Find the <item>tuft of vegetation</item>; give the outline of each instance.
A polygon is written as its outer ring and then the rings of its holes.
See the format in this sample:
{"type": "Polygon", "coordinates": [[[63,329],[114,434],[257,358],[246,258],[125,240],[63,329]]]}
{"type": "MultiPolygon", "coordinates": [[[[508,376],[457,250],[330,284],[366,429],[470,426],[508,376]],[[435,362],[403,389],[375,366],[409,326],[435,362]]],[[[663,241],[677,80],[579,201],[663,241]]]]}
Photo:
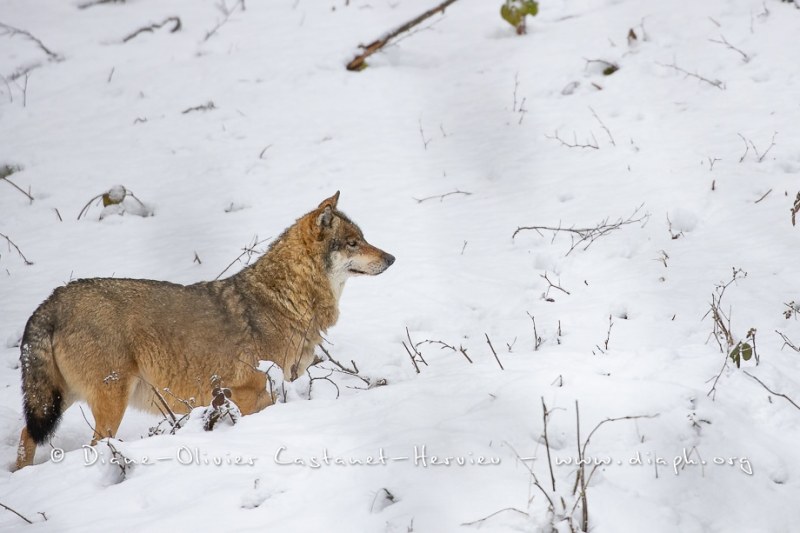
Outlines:
{"type": "Polygon", "coordinates": [[[104,208],[99,217],[101,220],[109,215],[114,214],[122,215],[126,213],[144,217],[148,217],[153,215],[153,210],[145,204],[130,190],[121,185],[116,185],[107,191],[97,195],[90,199],[81,210],[77,218],[79,220],[87,213],[92,203],[96,201],[101,202],[104,208]],[[132,200],[127,202],[128,197],[132,200]]]}
{"type": "Polygon", "coordinates": [[[230,400],[232,391],[228,388],[224,388],[217,384],[212,391],[212,400],[211,405],[206,408],[203,414],[203,428],[207,431],[212,431],[219,421],[228,420],[232,426],[242,417],[241,413],[238,407],[230,400]]]}
{"type": "Polygon", "coordinates": [[[505,0],[500,10],[501,17],[516,29],[517,35],[522,35],[526,33],[526,16],[537,16],[539,7],[535,0],[505,0]]]}
{"type": "Polygon", "coordinates": [[[730,359],[736,364],[737,368],[741,368],[741,360],[749,361],[754,355],[757,363],[759,359],[756,349],[755,339],[756,329],[752,327],[748,332],[744,341],[740,341],[734,346],[729,355],[730,359]]]}

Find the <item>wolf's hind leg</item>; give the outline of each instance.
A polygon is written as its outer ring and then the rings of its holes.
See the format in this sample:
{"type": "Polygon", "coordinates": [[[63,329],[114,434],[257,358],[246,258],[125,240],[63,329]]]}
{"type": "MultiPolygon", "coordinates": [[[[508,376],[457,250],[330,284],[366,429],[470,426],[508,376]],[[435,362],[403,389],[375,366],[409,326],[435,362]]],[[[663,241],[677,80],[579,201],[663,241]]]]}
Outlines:
{"type": "Polygon", "coordinates": [[[126,409],[130,390],[130,385],[118,381],[104,386],[102,390],[97,392],[93,397],[88,399],[89,406],[95,421],[94,434],[90,445],[95,445],[97,441],[109,437],[114,437],[119,427],[126,409]]]}
{"type": "Polygon", "coordinates": [[[16,469],[18,470],[33,463],[35,453],[37,444],[29,434],[27,426],[22,429],[17,452],[16,469]]]}

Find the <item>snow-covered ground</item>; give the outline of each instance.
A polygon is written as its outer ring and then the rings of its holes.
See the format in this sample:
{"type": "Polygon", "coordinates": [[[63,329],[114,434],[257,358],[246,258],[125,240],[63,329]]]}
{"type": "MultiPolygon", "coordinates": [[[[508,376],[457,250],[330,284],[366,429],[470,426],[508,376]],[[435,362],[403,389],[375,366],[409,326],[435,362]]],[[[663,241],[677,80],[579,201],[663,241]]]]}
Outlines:
{"type": "MultiPolygon", "coordinates": [[[[78,1],[0,0],[0,23],[31,32],[57,59],[25,36],[0,28],[0,164],[22,167],[8,178],[35,198],[0,182],[0,232],[14,241],[31,265],[0,237],[0,501],[35,523],[0,508],[0,530],[259,530],[349,532],[547,531],[552,522],[563,532],[582,523],[574,489],[576,448],[603,419],[632,417],[599,426],[586,448],[586,457],[612,461],[594,470],[585,491],[590,530],[597,532],[790,532],[800,520],[800,409],[800,357],[776,331],[800,345],[800,322],[789,304],[800,301],[800,226],[792,227],[791,210],[800,187],[800,76],[795,45],[800,8],[777,0],[640,1],[628,0],[544,0],[523,37],[499,17],[500,0],[460,0],[405,39],[371,57],[364,72],[347,72],[343,66],[367,43],[435,5],[430,0],[278,0],[229,3],[227,20],[215,0],[131,0],[78,9],[78,1]],[[53,288],[74,278],[105,276],[151,278],[186,283],[215,278],[254,238],[270,238],[339,189],[341,209],[358,222],[371,242],[398,257],[383,276],[349,281],[328,349],[339,362],[355,361],[362,375],[388,384],[366,390],[360,380],[337,373],[328,381],[302,379],[289,386],[289,401],[208,433],[195,418],[175,436],[146,437],[157,417],[129,411],[114,446],[137,463],[121,482],[104,443],[95,457],[82,449],[92,434],[77,405],[68,410],[50,447],[39,447],[35,466],[11,473],[22,423],[18,341],[27,318],[53,288]],[[728,286],[721,301],[737,343],[754,327],[760,362],[726,366],[707,313],[717,285],[731,281],[734,267],[747,273],[728,286]],[[86,202],[120,183],[154,211],[151,217],[102,215],[95,203],[76,221],[86,202]],[[573,248],[569,232],[515,230],[520,226],[591,228],[623,222],[590,244],[573,248]],[[429,343],[417,346],[426,360],[417,374],[405,349],[406,327],[415,344],[427,339],[465,348],[472,364],[461,353],[429,343]],[[180,31],[171,23],[123,42],[133,31],[178,16],[180,31]],[[545,443],[542,402],[550,409],[545,443]],[[433,456],[453,458],[450,465],[433,465],[433,456]],[[532,315],[542,342],[535,346],[532,315]]],[[[332,362],[310,372],[327,377],[332,362]]]]}

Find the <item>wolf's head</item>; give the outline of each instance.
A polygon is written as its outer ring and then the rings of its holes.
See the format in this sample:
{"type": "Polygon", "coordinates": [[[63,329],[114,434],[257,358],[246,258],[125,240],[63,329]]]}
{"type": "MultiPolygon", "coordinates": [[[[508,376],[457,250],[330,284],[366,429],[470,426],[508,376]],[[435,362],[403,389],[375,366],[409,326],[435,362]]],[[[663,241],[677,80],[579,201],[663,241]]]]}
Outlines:
{"type": "Polygon", "coordinates": [[[380,274],[395,262],[395,257],[377,248],[366,241],[360,228],[343,213],[337,210],[339,195],[338,190],[335,195],[321,202],[313,214],[318,240],[324,244],[324,255],[325,267],[334,293],[338,298],[345,281],[352,276],[380,274]]]}

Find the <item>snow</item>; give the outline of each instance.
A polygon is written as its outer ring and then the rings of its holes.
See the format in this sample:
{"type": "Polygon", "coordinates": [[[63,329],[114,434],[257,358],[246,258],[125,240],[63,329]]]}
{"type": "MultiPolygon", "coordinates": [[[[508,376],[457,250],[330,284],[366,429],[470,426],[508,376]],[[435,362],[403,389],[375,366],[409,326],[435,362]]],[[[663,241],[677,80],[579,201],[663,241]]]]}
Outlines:
{"type": "MultiPolygon", "coordinates": [[[[576,401],[579,405],[581,441],[606,418],[638,417],[606,423],[592,435],[586,457],[613,461],[595,470],[586,492],[592,532],[793,531],[800,517],[799,411],[785,398],[769,392],[745,372],[800,403],[800,358],[775,331],[800,344],[800,321],[785,305],[799,300],[800,228],[792,226],[790,210],[800,186],[800,73],[791,47],[800,16],[793,3],[732,0],[666,2],[542,0],[523,37],[499,17],[500,0],[459,0],[408,38],[370,57],[363,73],[343,68],[365,44],[435,5],[435,1],[249,1],[206,38],[225,17],[212,0],[132,1],[78,9],[76,2],[0,0],[0,22],[28,31],[61,57],[51,62],[32,40],[0,33],[0,161],[22,169],[8,177],[35,200],[0,182],[0,228],[34,264],[29,266],[0,236],[0,388],[0,501],[28,518],[42,531],[119,529],[341,531],[534,531],[570,529],[547,514],[547,502],[530,475],[572,508],[575,467],[554,462],[576,457],[576,401]],[[327,362],[286,387],[285,402],[206,433],[196,415],[176,434],[146,437],[159,418],[129,410],[112,446],[133,462],[122,481],[109,444],[99,443],[100,461],[85,465],[91,432],[77,405],[67,411],[50,447],[40,446],[34,466],[11,473],[22,423],[18,344],[27,318],[55,287],[75,278],[102,276],[149,278],[185,283],[216,278],[245,247],[272,237],[339,189],[339,206],[361,226],[370,242],[398,258],[380,277],[350,280],[340,300],[340,322],[326,335],[333,358],[384,386],[369,386],[327,362]],[[723,361],[707,312],[716,286],[730,280],[734,267],[748,273],[727,288],[723,299],[737,343],[754,327],[760,363],[728,364],[708,396],[723,361]],[[627,220],[640,205],[640,220],[576,248],[565,232],[515,230],[522,225],[585,228],[627,220]],[[432,343],[418,345],[426,361],[417,375],[403,346],[407,330],[414,342],[433,340],[464,348],[469,356],[432,343]],[[117,186],[124,203],[76,217],[87,201],[117,186]],[[171,34],[169,25],[122,42],[127,34],[178,15],[183,28],[171,34]],[[557,486],[551,491],[541,402],[550,410],[547,432],[557,486]],[[324,464],[325,455],[345,462],[385,456],[385,464],[324,464]],[[14,72],[37,63],[27,78],[9,79],[14,72]],[[608,77],[594,59],[621,67],[608,77]],[[431,464],[432,455],[454,458],[449,466],[431,464]],[[542,344],[535,350],[532,315],[542,344]],[[427,467],[417,457],[424,445],[427,467]]],[[[0,530],[17,531],[26,523],[2,510],[0,530]]]]}

